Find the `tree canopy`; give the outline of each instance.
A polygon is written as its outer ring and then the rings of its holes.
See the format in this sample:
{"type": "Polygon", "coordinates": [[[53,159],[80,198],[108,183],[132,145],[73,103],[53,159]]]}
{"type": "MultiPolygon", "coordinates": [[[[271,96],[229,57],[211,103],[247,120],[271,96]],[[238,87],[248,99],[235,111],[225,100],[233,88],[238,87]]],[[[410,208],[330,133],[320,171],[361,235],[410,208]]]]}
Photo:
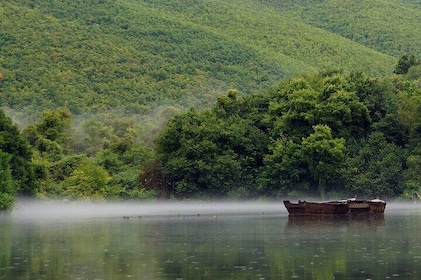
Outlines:
{"type": "Polygon", "coordinates": [[[3,110],[0,109],[0,209],[9,208],[13,202],[13,197],[17,192],[27,194],[32,193],[35,183],[34,168],[32,162],[32,152],[30,147],[20,133],[16,125],[14,125],[10,117],[6,116],[3,110]]]}
{"type": "Polygon", "coordinates": [[[420,130],[413,130],[420,119],[417,115],[421,107],[411,100],[420,96],[421,92],[414,82],[401,78],[370,78],[358,72],[346,74],[340,71],[325,71],[318,74],[283,79],[264,95],[253,95],[238,99],[236,91],[229,91],[218,99],[213,108],[202,111],[191,110],[174,117],[156,140],[157,155],[163,166],[172,193],[182,196],[209,195],[235,197],[241,193],[241,197],[266,196],[291,196],[314,194],[322,196],[349,195],[396,197],[411,193],[419,194],[420,183],[418,179],[407,181],[417,166],[419,135],[420,130]]]}

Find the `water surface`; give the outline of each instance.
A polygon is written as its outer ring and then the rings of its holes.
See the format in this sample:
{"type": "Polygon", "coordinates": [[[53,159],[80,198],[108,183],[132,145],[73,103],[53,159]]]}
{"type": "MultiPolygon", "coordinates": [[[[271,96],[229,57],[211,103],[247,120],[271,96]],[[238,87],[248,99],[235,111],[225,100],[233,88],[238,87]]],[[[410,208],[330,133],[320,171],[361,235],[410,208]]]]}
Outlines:
{"type": "Polygon", "coordinates": [[[0,218],[0,279],[321,279],[421,279],[421,206],[414,204],[388,204],[384,216],[377,218],[350,218],[334,219],[330,218],[290,219],[282,203],[254,203],[250,202],[234,203],[107,203],[21,202],[10,216],[0,218]]]}

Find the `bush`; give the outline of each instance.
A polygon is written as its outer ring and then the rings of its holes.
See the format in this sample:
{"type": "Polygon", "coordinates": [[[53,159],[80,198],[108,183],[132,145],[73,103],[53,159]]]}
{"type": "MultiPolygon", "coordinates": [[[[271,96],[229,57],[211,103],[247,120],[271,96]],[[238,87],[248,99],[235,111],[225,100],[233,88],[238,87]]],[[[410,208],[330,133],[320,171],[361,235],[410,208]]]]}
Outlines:
{"type": "Polygon", "coordinates": [[[14,202],[14,198],[10,194],[4,193],[0,193],[0,211],[11,210],[13,206],[14,202]]]}

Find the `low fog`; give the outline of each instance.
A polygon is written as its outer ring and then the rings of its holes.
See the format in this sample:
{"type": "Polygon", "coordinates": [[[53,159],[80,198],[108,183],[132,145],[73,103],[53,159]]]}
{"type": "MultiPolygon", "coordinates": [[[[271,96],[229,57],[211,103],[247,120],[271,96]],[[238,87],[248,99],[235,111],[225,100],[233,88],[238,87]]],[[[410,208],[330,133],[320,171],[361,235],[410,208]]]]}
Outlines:
{"type": "MultiPolygon", "coordinates": [[[[171,201],[155,202],[135,201],[107,202],[103,201],[99,202],[56,200],[42,200],[35,199],[31,200],[18,200],[10,216],[15,220],[30,221],[52,220],[69,221],[76,219],[119,218],[129,219],[134,218],[191,217],[204,216],[214,217],[232,215],[278,215],[285,218],[288,214],[282,202],[244,201],[229,202],[225,201],[204,202],[196,201],[171,201]]],[[[388,202],[386,208],[384,216],[404,214],[408,212],[421,212],[421,203],[409,202],[388,202]]]]}
{"type": "Polygon", "coordinates": [[[174,217],[185,217],[208,216],[215,217],[225,215],[287,215],[287,212],[282,202],[258,202],[254,201],[232,202],[224,202],[220,201],[210,202],[189,201],[179,202],[172,201],[158,202],[133,201],[109,202],[90,202],[59,200],[18,200],[11,214],[14,220],[58,220],[63,221],[77,219],[108,218],[127,218],[174,217]]]}

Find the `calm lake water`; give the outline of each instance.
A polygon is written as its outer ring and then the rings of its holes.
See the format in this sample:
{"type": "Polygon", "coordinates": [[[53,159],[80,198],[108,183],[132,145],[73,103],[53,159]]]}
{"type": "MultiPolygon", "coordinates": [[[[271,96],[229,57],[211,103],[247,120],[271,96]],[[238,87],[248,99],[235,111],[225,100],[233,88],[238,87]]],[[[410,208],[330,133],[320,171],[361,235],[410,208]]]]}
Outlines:
{"type": "Polygon", "coordinates": [[[383,218],[357,219],[290,219],[282,203],[221,203],[117,204],[94,204],[46,202],[20,202],[10,216],[0,217],[0,279],[195,279],[421,279],[421,206],[414,204],[388,204],[383,218]]]}

